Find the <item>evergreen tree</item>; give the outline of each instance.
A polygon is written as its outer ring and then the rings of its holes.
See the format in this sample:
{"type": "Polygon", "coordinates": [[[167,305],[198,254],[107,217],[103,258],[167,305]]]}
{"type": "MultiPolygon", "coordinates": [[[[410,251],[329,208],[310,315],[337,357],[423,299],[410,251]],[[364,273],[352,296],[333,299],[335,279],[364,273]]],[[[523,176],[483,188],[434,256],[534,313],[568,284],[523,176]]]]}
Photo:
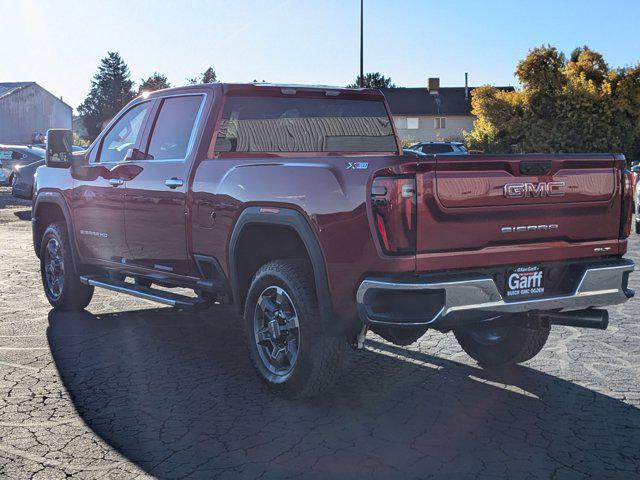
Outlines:
{"type": "Polygon", "coordinates": [[[150,92],[168,88],[171,86],[166,76],[161,74],[157,72],[155,72],[146,79],[141,79],[141,84],[138,90],[138,96],[144,92],[150,92]]]}
{"type": "Polygon", "coordinates": [[[213,67],[208,67],[203,73],[196,77],[187,79],[188,84],[198,84],[217,83],[218,81],[216,73],[213,67]]]}
{"type": "MultiPolygon", "coordinates": [[[[378,72],[372,72],[364,74],[364,88],[394,88],[395,86],[392,82],[390,77],[386,77],[378,72]]],[[[360,75],[358,75],[356,79],[355,83],[347,85],[347,88],[360,88],[360,75]]]]}
{"type": "Polygon", "coordinates": [[[105,121],[109,120],[126,104],[135,97],[128,67],[117,52],[108,52],[107,56],[101,60],[98,70],[91,83],[91,89],[84,102],[77,108],[89,135],[94,138],[98,135],[105,121]]]}

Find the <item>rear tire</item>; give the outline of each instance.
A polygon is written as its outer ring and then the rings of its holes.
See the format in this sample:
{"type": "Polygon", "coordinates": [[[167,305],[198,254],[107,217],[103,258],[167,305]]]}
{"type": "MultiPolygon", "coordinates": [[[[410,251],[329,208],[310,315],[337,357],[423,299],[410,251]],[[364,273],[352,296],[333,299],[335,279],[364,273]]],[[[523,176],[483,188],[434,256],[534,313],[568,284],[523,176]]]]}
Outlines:
{"type": "Polygon", "coordinates": [[[454,331],[455,336],[460,345],[467,354],[478,362],[480,366],[487,368],[508,366],[524,362],[533,358],[541,351],[547,340],[550,330],[548,321],[524,317],[521,325],[512,325],[500,326],[482,325],[460,329],[454,331]]]}
{"type": "Polygon", "coordinates": [[[49,225],[43,235],[40,250],[41,276],[45,293],[50,304],[57,310],[70,311],[78,311],[84,309],[90,302],[95,288],[81,283],[79,275],[76,270],[70,242],[67,233],[65,224],[60,222],[49,225]]]}
{"type": "Polygon", "coordinates": [[[345,337],[332,335],[319,312],[312,270],[308,262],[299,260],[276,260],[263,265],[254,276],[247,295],[244,312],[245,335],[252,362],[261,380],[274,392],[293,398],[312,397],[330,386],[339,374],[347,344],[345,337]]]}

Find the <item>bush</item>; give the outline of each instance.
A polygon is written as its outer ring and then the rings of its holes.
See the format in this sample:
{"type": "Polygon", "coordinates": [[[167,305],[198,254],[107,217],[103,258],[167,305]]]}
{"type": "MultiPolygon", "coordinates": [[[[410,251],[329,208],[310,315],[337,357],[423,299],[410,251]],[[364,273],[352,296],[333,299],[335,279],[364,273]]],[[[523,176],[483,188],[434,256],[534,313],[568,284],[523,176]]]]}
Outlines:
{"type": "Polygon", "coordinates": [[[552,46],[543,46],[533,50],[517,66],[516,74],[523,86],[523,90],[507,92],[491,87],[481,87],[474,90],[472,97],[472,112],[477,118],[472,132],[465,134],[465,140],[469,149],[485,151],[491,153],[507,153],[515,150],[548,153],[575,152],[623,152],[630,158],[640,158],[640,67],[610,70],[600,54],[586,47],[575,49],[568,60],[552,46]]]}

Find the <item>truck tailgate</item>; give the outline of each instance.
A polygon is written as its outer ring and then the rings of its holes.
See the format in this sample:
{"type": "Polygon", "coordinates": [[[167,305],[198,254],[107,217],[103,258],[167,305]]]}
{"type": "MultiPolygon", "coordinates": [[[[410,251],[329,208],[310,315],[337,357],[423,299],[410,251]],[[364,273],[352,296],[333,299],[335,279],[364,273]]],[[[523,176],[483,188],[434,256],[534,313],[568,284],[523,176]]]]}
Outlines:
{"type": "Polygon", "coordinates": [[[512,250],[527,251],[528,245],[537,250],[560,243],[567,245],[596,241],[617,240],[619,235],[621,202],[620,191],[620,169],[612,155],[582,155],[540,156],[536,155],[498,156],[436,156],[435,169],[417,174],[417,186],[420,197],[418,204],[417,254],[475,251],[509,246],[512,250]]]}

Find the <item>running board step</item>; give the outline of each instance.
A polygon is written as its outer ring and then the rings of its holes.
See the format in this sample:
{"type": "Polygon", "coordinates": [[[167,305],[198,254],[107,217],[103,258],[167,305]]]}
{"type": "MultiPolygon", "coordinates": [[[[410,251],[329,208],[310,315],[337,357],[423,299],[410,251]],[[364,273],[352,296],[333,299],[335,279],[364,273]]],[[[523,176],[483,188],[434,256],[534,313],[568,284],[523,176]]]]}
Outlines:
{"type": "Polygon", "coordinates": [[[92,276],[89,275],[80,277],[80,281],[84,284],[103,288],[117,292],[127,294],[148,300],[175,307],[187,309],[204,308],[208,307],[208,302],[198,297],[190,297],[154,288],[141,286],[103,276],[92,276]]]}

